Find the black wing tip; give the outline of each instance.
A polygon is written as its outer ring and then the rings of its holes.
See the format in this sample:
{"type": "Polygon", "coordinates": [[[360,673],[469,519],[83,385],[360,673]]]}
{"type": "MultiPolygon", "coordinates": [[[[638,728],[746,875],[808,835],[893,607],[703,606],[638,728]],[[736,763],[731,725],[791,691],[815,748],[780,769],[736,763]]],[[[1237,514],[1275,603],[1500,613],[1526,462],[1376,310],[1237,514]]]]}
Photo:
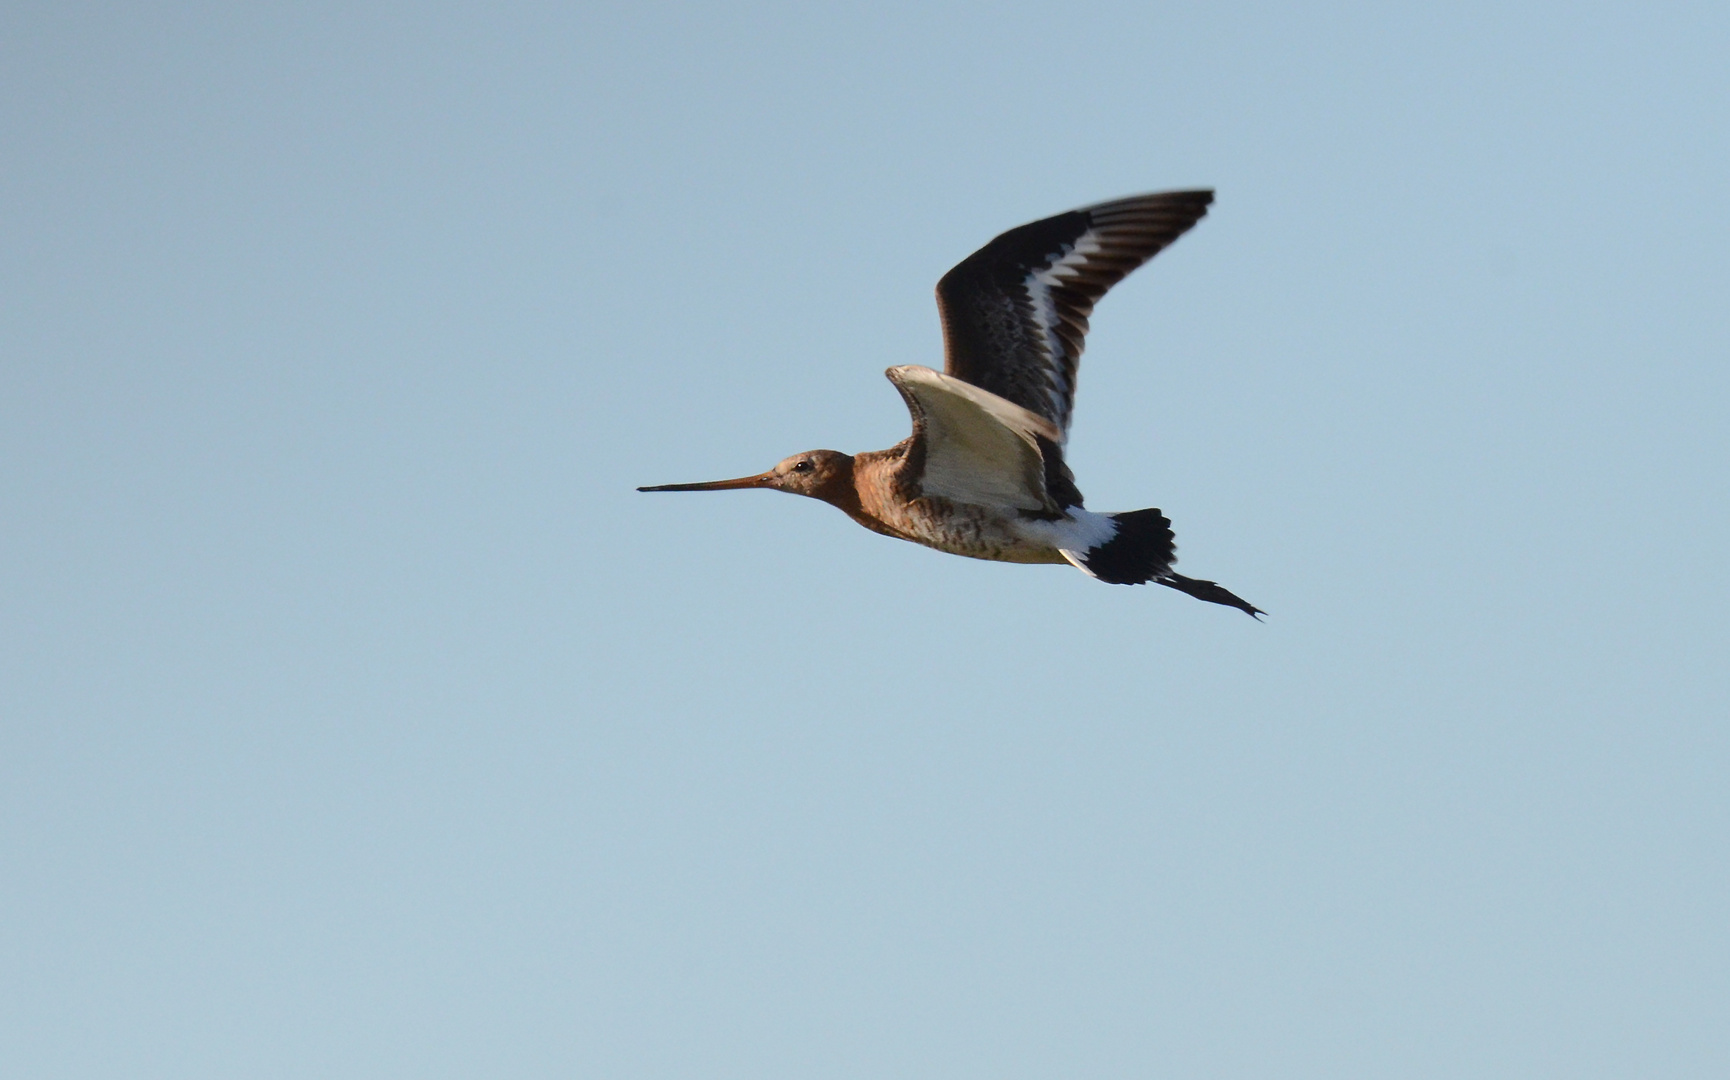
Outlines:
{"type": "Polygon", "coordinates": [[[1197,188],[1140,194],[1081,207],[1006,230],[953,267],[938,281],[936,293],[944,330],[947,373],[1007,399],[1067,429],[1076,382],[1076,372],[1094,305],[1118,282],[1181,237],[1205,217],[1214,198],[1213,189],[1197,188]],[[1068,258],[1062,280],[1037,276],[1068,258]],[[1095,247],[1077,254],[1074,245],[1091,234],[1095,247]],[[1033,291],[1036,285],[1048,302],[1041,308],[1033,291]]]}
{"type": "Polygon", "coordinates": [[[1162,206],[1177,206],[1200,207],[1204,210],[1215,201],[1216,193],[1212,188],[1179,189],[1139,194],[1107,200],[1081,208],[1083,212],[1096,213],[1118,209],[1124,210],[1162,206]]]}

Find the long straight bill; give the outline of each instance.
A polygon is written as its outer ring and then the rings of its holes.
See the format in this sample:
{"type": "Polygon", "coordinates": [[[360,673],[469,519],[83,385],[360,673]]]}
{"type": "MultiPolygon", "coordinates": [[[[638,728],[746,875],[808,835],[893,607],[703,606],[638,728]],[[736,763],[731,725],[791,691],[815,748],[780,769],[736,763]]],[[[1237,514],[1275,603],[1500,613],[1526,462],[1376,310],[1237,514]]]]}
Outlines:
{"type": "Polygon", "coordinates": [[[678,484],[638,487],[639,492],[687,491],[712,491],[753,488],[772,484],[776,478],[772,471],[761,474],[740,478],[701,483],[678,484]]]}

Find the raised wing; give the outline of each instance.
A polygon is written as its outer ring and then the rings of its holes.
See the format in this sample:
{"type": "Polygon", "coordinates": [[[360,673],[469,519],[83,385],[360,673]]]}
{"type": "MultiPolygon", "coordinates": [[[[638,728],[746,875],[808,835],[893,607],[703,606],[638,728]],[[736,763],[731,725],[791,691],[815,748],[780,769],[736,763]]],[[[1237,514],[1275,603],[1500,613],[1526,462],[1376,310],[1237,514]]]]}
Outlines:
{"type": "Polygon", "coordinates": [[[902,395],[913,418],[915,455],[923,451],[922,469],[918,469],[919,494],[945,497],[961,503],[1058,515],[1063,508],[1047,489],[1047,458],[1042,441],[1056,461],[1058,431],[1049,420],[976,386],[921,366],[892,367],[885,373],[902,395]]]}
{"type": "Polygon", "coordinates": [[[1186,232],[1205,214],[1214,196],[1210,189],[1141,195],[1099,204],[1024,225],[1002,234],[944,275],[936,289],[945,335],[947,373],[1044,417],[1060,431],[1059,445],[1066,441],[1071,418],[1078,366],[1093,305],[1115,284],[1186,232]]]}

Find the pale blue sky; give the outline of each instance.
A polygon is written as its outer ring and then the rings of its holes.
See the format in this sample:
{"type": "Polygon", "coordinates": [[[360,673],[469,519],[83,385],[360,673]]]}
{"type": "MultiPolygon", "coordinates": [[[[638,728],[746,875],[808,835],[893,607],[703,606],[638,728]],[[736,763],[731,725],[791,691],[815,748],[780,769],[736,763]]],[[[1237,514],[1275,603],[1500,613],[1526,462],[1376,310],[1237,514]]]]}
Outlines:
{"type": "Polygon", "coordinates": [[[1723,4],[1339,5],[94,5],[12,4],[0,17],[0,1068],[13,1077],[1373,1078],[1710,1076],[1730,1073],[1730,110],[1730,11],[1723,4]],[[1071,570],[963,561],[867,533],[822,504],[767,494],[639,496],[635,485],[742,475],[801,449],[887,447],[908,425],[884,367],[941,361],[934,281],[1002,228],[1110,196],[1204,184],[1219,190],[1213,214],[1099,306],[1082,374],[1071,460],[1093,508],[1166,510],[1188,574],[1217,579],[1270,612],[1266,625],[1162,589],[1104,587],[1071,570]]]}

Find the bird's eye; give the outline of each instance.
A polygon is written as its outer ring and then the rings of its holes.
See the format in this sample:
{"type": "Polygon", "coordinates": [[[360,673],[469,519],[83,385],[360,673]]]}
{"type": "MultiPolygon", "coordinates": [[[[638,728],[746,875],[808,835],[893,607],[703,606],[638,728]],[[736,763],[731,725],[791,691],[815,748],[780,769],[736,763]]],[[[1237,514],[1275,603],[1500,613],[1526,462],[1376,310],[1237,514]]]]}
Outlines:
{"type": "Polygon", "coordinates": [[[812,471],[812,463],[808,460],[802,460],[795,463],[793,467],[793,471],[803,473],[812,471]]]}

